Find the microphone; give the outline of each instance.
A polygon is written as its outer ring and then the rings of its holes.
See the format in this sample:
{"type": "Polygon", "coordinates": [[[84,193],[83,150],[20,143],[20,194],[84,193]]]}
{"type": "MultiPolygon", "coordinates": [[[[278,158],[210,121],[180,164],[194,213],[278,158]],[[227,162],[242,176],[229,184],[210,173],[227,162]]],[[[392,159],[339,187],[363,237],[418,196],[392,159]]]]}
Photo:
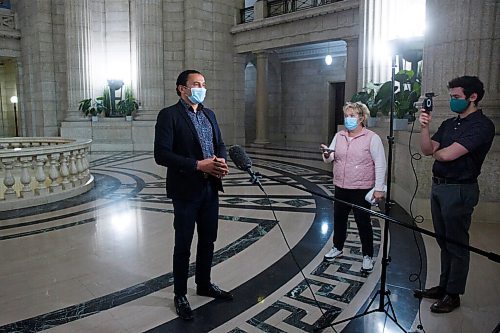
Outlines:
{"type": "Polygon", "coordinates": [[[231,159],[238,169],[248,172],[251,177],[250,181],[253,184],[257,184],[262,190],[262,187],[259,179],[260,175],[252,170],[252,162],[242,147],[238,145],[234,145],[228,149],[229,155],[231,159]]]}
{"type": "Polygon", "coordinates": [[[228,151],[231,159],[235,164],[238,169],[245,171],[251,170],[252,164],[252,162],[242,147],[238,145],[233,145],[235,146],[230,147],[228,151]]]}

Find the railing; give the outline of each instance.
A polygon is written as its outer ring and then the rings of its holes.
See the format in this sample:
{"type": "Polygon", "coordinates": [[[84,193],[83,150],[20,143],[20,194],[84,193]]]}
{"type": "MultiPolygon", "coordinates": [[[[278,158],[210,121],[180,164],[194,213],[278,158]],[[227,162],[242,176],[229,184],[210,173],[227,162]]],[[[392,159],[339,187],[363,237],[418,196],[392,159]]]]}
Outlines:
{"type": "Polygon", "coordinates": [[[254,7],[252,6],[253,7],[248,7],[240,10],[240,19],[241,23],[248,23],[254,21],[254,7]]]}
{"type": "Polygon", "coordinates": [[[320,6],[337,2],[344,1],[342,0],[268,0],[267,5],[267,9],[268,17],[271,17],[298,11],[312,8],[320,6]]]}
{"type": "Polygon", "coordinates": [[[94,179],[90,172],[88,157],[91,140],[76,140],[53,137],[35,138],[37,137],[21,138],[0,138],[0,211],[38,205],[68,198],[86,192],[94,186],[94,179]]]}

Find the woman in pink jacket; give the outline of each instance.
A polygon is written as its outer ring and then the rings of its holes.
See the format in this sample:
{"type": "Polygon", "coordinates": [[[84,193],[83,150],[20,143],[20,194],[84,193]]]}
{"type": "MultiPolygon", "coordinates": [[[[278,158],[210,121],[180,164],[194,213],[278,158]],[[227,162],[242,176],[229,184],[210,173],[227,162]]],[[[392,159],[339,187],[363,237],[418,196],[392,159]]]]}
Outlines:
{"type": "MultiPolygon", "coordinates": [[[[335,198],[370,209],[371,205],[364,199],[370,190],[374,189],[372,200],[375,204],[385,196],[384,187],[385,175],[387,167],[383,145],[379,136],[372,131],[367,129],[364,124],[369,114],[368,108],[363,103],[357,102],[355,103],[347,103],[343,108],[345,129],[337,133],[329,146],[321,144],[323,152],[322,156],[325,163],[333,163],[333,171],[335,190],[335,198]]],[[[334,224],[333,247],[324,257],[325,261],[332,262],[343,255],[343,249],[347,234],[348,216],[351,210],[350,206],[336,202],[334,202],[334,224]]],[[[357,225],[362,246],[363,261],[362,266],[363,271],[370,272],[373,268],[373,233],[370,215],[357,209],[353,209],[354,218],[357,225]]]]}

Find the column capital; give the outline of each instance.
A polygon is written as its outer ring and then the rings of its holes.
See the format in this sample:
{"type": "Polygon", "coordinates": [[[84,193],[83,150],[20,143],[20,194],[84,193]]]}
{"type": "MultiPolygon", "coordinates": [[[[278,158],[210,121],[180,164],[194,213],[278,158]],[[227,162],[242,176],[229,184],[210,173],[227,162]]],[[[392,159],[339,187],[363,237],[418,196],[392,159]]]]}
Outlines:
{"type": "Polygon", "coordinates": [[[258,51],[254,51],[253,54],[257,57],[268,57],[271,52],[269,51],[264,50],[260,50],[258,51]]]}

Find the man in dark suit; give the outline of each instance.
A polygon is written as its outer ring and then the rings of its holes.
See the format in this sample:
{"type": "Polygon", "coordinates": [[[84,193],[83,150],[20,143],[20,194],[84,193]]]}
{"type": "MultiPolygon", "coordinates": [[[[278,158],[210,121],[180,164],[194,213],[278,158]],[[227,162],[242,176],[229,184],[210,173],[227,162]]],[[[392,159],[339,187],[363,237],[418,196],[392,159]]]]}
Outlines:
{"type": "Polygon", "coordinates": [[[206,91],[205,80],[200,72],[193,70],[186,70],[177,77],[176,91],[180,99],[176,104],[161,110],[157,118],[155,129],[154,158],[157,164],[167,167],[167,178],[166,183],[167,197],[172,199],[174,214],[175,241],[173,260],[174,290],[174,301],[177,314],[183,319],[190,320],[194,317],[186,296],[191,243],[193,238],[195,224],[197,225],[198,241],[197,247],[195,279],[197,286],[197,294],[223,300],[232,300],[232,295],[212,284],[210,275],[215,241],[217,236],[219,203],[218,192],[223,190],[221,179],[228,174],[228,167],[226,163],[227,154],[220,130],[214,112],[203,105],[206,91]]]}

